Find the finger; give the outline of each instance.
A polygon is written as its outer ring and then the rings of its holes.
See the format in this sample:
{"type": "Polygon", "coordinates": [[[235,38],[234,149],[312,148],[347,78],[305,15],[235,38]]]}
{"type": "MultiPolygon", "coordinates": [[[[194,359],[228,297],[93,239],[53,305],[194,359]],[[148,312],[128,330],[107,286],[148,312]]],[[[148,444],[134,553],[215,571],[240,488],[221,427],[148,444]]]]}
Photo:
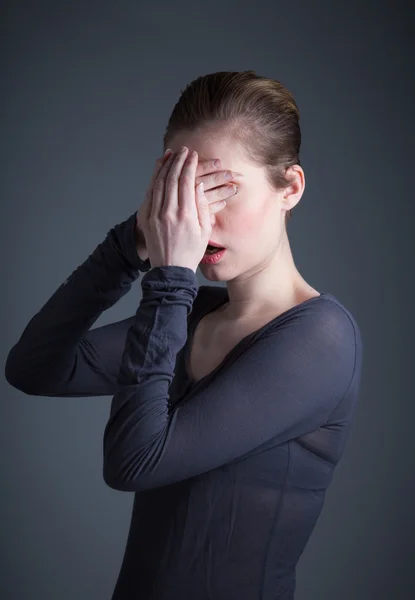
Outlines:
{"type": "Polygon", "coordinates": [[[160,214],[164,204],[164,198],[166,190],[166,177],[167,177],[171,167],[174,162],[176,157],[174,153],[171,153],[167,158],[159,171],[157,176],[155,179],[151,195],[151,205],[149,213],[149,219],[157,218],[160,214]]]}
{"type": "Polygon", "coordinates": [[[197,217],[198,211],[195,196],[195,178],[198,162],[198,152],[189,152],[187,158],[183,166],[180,176],[178,188],[178,204],[179,210],[185,210],[187,214],[197,217]]]}
{"type": "Polygon", "coordinates": [[[219,201],[214,204],[210,205],[209,206],[209,212],[210,218],[212,225],[215,223],[215,214],[223,210],[227,204],[227,203],[224,199],[223,201],[219,201]]]}
{"type": "Polygon", "coordinates": [[[234,183],[236,179],[244,176],[240,173],[235,171],[225,170],[221,170],[217,172],[213,172],[202,175],[196,177],[196,184],[197,184],[203,181],[204,185],[205,193],[210,190],[217,187],[229,184],[234,183]]]}
{"type": "Polygon", "coordinates": [[[226,200],[222,200],[215,202],[216,203],[209,204],[209,210],[211,214],[215,214],[215,213],[220,211],[221,210],[225,207],[227,203],[226,200]]]}
{"type": "Polygon", "coordinates": [[[219,171],[221,168],[221,163],[220,159],[200,159],[200,156],[198,159],[197,176],[219,171]]]}
{"type": "Polygon", "coordinates": [[[151,178],[149,187],[153,187],[155,181],[160,173],[161,170],[167,161],[168,159],[172,154],[172,150],[168,149],[167,149],[164,155],[160,158],[156,160],[156,165],[151,178]]]}
{"type": "Polygon", "coordinates": [[[198,164],[196,173],[195,184],[197,185],[202,182],[204,183],[204,190],[205,194],[209,190],[218,186],[226,182],[226,178],[224,174],[228,171],[222,171],[221,163],[220,159],[206,159],[202,160],[198,159],[198,164]]]}
{"type": "Polygon", "coordinates": [[[198,165],[196,175],[200,181],[196,182],[199,183],[203,180],[204,184],[205,192],[207,183],[205,175],[212,175],[212,177],[218,176],[213,181],[219,181],[222,183],[226,183],[226,181],[232,180],[232,178],[236,176],[243,177],[242,173],[232,170],[223,170],[221,160],[217,158],[215,159],[200,159],[200,156],[198,160],[198,165]]]}
{"type": "Polygon", "coordinates": [[[211,205],[219,201],[230,198],[238,193],[238,186],[235,184],[230,184],[228,185],[223,185],[218,187],[211,190],[205,191],[206,196],[209,204],[211,205]]]}
{"type": "Polygon", "coordinates": [[[197,198],[196,203],[198,214],[199,222],[203,238],[209,239],[212,229],[212,213],[210,212],[208,202],[203,189],[204,187],[202,183],[197,186],[197,198]]]}
{"type": "MultiPolygon", "coordinates": [[[[178,193],[179,181],[183,166],[187,158],[189,150],[187,147],[182,147],[176,155],[171,165],[165,178],[165,185],[164,202],[159,213],[176,215],[179,208],[179,191],[178,193]]],[[[163,173],[163,169],[161,174],[163,173]]]]}
{"type": "Polygon", "coordinates": [[[169,157],[172,153],[172,149],[167,149],[163,157],[157,159],[155,165],[147,190],[146,189],[145,199],[142,205],[142,209],[144,213],[146,219],[148,219],[151,208],[151,203],[154,184],[163,166],[169,157]]]}
{"type": "Polygon", "coordinates": [[[199,162],[196,173],[196,177],[195,181],[196,185],[202,182],[204,183],[204,190],[205,192],[210,189],[218,186],[224,183],[227,180],[224,174],[228,171],[221,171],[218,167],[214,166],[217,159],[213,160],[206,160],[201,163],[199,162]]]}

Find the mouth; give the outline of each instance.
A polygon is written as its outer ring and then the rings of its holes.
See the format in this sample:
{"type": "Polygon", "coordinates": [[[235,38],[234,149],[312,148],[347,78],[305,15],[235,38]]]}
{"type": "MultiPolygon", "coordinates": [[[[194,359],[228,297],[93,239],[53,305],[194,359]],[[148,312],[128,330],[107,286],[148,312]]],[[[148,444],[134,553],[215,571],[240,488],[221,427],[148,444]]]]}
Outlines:
{"type": "Polygon", "coordinates": [[[218,262],[222,258],[226,251],[226,248],[222,247],[222,248],[208,245],[205,253],[201,261],[201,264],[214,264],[218,262]]]}
{"type": "Polygon", "coordinates": [[[208,244],[205,253],[205,255],[212,255],[219,251],[223,250],[226,248],[213,244],[208,244]]]}

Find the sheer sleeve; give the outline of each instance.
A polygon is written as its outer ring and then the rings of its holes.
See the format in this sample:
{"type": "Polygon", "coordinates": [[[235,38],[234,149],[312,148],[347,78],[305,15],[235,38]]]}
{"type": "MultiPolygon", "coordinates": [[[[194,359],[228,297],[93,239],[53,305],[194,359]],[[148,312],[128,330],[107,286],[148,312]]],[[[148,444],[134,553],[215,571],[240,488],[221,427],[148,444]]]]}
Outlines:
{"type": "Polygon", "coordinates": [[[334,303],[327,301],[310,303],[282,318],[249,345],[234,362],[219,370],[207,385],[196,386],[169,412],[168,386],[171,379],[173,359],[185,340],[184,316],[193,299],[192,285],[193,271],[178,267],[156,267],[142,278],[143,298],[134,323],[128,333],[118,381],[119,387],[112,401],[110,416],[105,429],[103,442],[104,460],[103,472],[106,483],[115,489],[129,491],[145,490],[193,477],[235,460],[269,440],[279,444],[321,427],[345,396],[354,376],[356,353],[355,326],[345,312],[334,303]]]}
{"type": "Polygon", "coordinates": [[[113,227],[92,253],[61,285],[29,322],[18,341],[9,352],[5,367],[5,377],[12,386],[30,395],[57,396],[89,396],[114,394],[128,329],[134,321],[134,316],[90,331],[90,329],[102,312],[113,305],[130,290],[132,283],[138,278],[140,271],[147,272],[151,267],[150,262],[141,260],[137,253],[134,230],[136,217],[134,212],[129,218],[113,227]]]}

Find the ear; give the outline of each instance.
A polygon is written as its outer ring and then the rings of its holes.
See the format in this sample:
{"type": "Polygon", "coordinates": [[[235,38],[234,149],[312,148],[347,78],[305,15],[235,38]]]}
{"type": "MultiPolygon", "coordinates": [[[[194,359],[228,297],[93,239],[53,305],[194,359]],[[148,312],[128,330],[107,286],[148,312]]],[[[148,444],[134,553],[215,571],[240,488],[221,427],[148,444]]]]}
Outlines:
{"type": "Polygon", "coordinates": [[[293,208],[300,200],[303,194],[305,187],[305,177],[303,169],[298,165],[294,165],[287,168],[285,175],[286,179],[290,181],[290,185],[284,190],[282,202],[285,210],[287,211],[293,208]]]}

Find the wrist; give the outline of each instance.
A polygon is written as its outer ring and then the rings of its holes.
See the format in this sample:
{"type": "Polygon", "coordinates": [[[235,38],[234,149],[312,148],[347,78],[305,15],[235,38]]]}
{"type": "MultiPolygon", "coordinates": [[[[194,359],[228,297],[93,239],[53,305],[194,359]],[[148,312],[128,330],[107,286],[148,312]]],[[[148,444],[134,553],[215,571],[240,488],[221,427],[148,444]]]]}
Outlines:
{"type": "Polygon", "coordinates": [[[137,245],[136,247],[137,249],[137,253],[139,257],[142,261],[146,261],[148,258],[148,253],[145,247],[137,245]]]}
{"type": "Polygon", "coordinates": [[[135,238],[137,253],[139,257],[142,261],[144,261],[148,259],[148,253],[146,247],[145,239],[143,233],[137,225],[137,223],[136,222],[134,229],[135,238]]]}

